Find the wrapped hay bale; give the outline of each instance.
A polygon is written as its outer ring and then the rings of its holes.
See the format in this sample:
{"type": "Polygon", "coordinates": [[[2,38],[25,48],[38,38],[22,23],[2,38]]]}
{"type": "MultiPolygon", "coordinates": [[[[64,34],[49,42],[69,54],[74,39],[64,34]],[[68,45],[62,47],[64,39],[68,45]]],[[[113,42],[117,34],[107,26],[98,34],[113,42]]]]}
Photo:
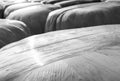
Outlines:
{"type": "Polygon", "coordinates": [[[88,28],[74,29],[51,32],[44,34],[32,36],[24,39],[17,42],[15,42],[4,47],[0,50],[0,81],[120,81],[120,76],[119,78],[120,72],[120,25],[103,25],[105,26],[90,27],[88,28]]]}
{"type": "Polygon", "coordinates": [[[47,5],[43,5],[39,3],[31,3],[33,4],[27,3],[26,6],[21,6],[23,4],[18,4],[13,6],[12,8],[11,6],[7,8],[6,15],[9,15],[6,17],[7,19],[18,20],[24,22],[29,28],[32,34],[40,34],[44,32],[46,20],[49,13],[54,10],[60,8],[60,6],[54,5],[49,5],[51,4],[47,5]],[[15,7],[18,6],[20,7],[14,8],[13,7],[15,7]]]}
{"type": "Polygon", "coordinates": [[[8,44],[22,39],[26,37],[30,36],[30,31],[28,27],[27,29],[27,27],[23,22],[15,20],[1,19],[0,20],[0,48],[3,47],[3,46],[8,44]]]}
{"type": "Polygon", "coordinates": [[[93,26],[101,25],[112,24],[120,24],[120,9],[119,11],[120,7],[120,3],[116,2],[101,2],[99,3],[90,3],[86,4],[78,5],[67,7],[60,9],[50,12],[50,14],[49,14],[46,22],[46,26],[45,30],[46,32],[50,31],[59,30],[65,29],[76,28],[86,27],[93,26]]]}

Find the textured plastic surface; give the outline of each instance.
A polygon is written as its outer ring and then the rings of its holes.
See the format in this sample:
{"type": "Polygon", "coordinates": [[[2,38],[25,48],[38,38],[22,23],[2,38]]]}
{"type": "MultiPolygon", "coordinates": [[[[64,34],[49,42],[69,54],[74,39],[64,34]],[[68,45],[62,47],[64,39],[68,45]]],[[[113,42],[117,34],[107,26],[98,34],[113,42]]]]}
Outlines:
{"type": "Polygon", "coordinates": [[[78,29],[74,29],[61,31],[52,32],[44,34],[32,36],[11,44],[4,47],[0,50],[0,81],[120,81],[120,76],[119,78],[120,72],[120,25],[113,25],[109,26],[101,26],[78,29]]]}

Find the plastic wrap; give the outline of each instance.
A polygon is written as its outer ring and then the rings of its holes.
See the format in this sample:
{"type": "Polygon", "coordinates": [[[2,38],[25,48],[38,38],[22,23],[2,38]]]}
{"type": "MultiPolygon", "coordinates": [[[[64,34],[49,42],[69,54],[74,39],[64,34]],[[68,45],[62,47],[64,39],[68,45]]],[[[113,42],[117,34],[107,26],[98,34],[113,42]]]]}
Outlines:
{"type": "Polygon", "coordinates": [[[107,26],[100,26],[85,28],[77,29],[65,30],[61,31],[51,32],[44,34],[32,36],[19,41],[8,45],[4,47],[0,50],[0,81],[119,81],[120,79],[119,74],[120,76],[120,25],[113,25],[109,26],[105,25],[107,26]]]}

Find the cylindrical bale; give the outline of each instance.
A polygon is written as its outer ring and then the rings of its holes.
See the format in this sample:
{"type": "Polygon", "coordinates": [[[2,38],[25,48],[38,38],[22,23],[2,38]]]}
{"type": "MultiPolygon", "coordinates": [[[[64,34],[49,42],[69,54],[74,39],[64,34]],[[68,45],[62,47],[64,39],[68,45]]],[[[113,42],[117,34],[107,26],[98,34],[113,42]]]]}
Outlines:
{"type": "Polygon", "coordinates": [[[27,27],[23,22],[15,20],[1,19],[0,20],[0,41],[1,41],[5,44],[0,46],[3,47],[3,46],[8,44],[22,39],[26,37],[30,36],[30,31],[28,27],[27,29],[27,27]]]}
{"type": "Polygon", "coordinates": [[[56,10],[50,13],[48,16],[46,24],[46,29],[45,27],[46,32],[55,30],[68,29],[75,27],[74,28],[84,27],[95,26],[99,25],[114,24],[120,24],[120,10],[119,12],[120,8],[120,2],[101,2],[99,3],[92,3],[74,6],[72,7],[74,8],[69,7],[65,8],[62,10],[63,9],[56,10]]]}
{"type": "Polygon", "coordinates": [[[33,5],[35,6],[31,6],[19,9],[12,12],[6,17],[7,19],[18,20],[24,22],[29,28],[32,34],[40,34],[44,32],[46,20],[49,13],[53,10],[60,8],[60,6],[52,5],[33,5]]]}
{"type": "Polygon", "coordinates": [[[90,27],[86,28],[74,29],[65,30],[53,32],[32,36],[19,41],[8,45],[0,49],[0,81],[120,81],[120,76],[119,78],[120,72],[120,25],[103,25],[105,26],[90,27]]]}

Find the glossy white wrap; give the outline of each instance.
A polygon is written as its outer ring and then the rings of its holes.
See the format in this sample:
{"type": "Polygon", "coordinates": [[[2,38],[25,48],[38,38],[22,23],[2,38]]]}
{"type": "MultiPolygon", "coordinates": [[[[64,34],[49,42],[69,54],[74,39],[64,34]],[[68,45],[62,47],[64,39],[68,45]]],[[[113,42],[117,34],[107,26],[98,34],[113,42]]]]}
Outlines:
{"type": "Polygon", "coordinates": [[[76,29],[65,30],[53,32],[51,32],[44,34],[32,36],[24,39],[18,42],[13,43],[8,45],[4,47],[0,50],[0,81],[120,81],[120,29],[120,25],[109,25],[107,26],[99,26],[86,28],[76,29]]]}

